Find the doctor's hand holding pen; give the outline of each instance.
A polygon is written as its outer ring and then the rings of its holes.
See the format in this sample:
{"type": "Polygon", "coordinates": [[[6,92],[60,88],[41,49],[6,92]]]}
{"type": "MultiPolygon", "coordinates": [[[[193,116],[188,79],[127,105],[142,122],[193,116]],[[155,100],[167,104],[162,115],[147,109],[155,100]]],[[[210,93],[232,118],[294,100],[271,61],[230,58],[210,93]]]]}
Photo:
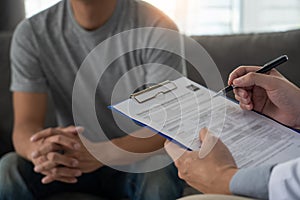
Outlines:
{"type": "Polygon", "coordinates": [[[252,66],[241,66],[232,72],[229,77],[228,84],[235,86],[234,92],[236,100],[240,102],[240,107],[245,110],[254,110],[270,117],[281,123],[293,128],[300,128],[300,102],[299,104],[300,96],[300,89],[290,82],[277,71],[273,68],[268,74],[254,73],[261,68],[260,67],[252,66]]]}

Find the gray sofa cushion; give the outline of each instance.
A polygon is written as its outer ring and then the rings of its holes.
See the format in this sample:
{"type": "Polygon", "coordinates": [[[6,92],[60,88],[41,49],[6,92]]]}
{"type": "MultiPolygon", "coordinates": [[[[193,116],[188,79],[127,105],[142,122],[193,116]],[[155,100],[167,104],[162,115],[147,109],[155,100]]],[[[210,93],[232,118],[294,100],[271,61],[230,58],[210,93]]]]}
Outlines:
{"type": "Polygon", "coordinates": [[[13,123],[13,119],[12,100],[11,94],[8,89],[10,84],[10,71],[9,64],[10,66],[9,57],[9,49],[11,37],[11,33],[7,32],[0,32],[0,42],[1,46],[0,51],[0,155],[4,155],[3,154],[12,150],[11,133],[13,123]]]}
{"type": "Polygon", "coordinates": [[[0,31],[13,31],[18,23],[25,18],[25,9],[24,0],[1,0],[0,3],[0,31]]]}
{"type": "MultiPolygon", "coordinates": [[[[293,82],[299,86],[300,86],[300,30],[274,33],[248,34],[221,36],[193,36],[192,38],[201,44],[207,51],[210,54],[220,71],[223,79],[226,85],[229,73],[238,66],[243,65],[262,65],[266,62],[283,54],[287,54],[289,58],[288,63],[282,65],[277,69],[281,72],[293,82]]],[[[195,71],[190,65],[188,68],[188,77],[204,85],[203,79],[195,71]]]]}

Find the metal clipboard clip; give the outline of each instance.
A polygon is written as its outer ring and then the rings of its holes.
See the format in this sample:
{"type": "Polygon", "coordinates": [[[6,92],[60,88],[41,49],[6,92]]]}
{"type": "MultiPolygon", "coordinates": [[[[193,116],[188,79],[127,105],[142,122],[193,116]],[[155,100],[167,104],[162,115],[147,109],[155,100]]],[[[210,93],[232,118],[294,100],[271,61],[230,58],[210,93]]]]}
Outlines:
{"type": "Polygon", "coordinates": [[[162,94],[166,94],[176,89],[177,89],[177,87],[175,83],[171,81],[168,80],[150,87],[144,90],[131,94],[130,97],[131,99],[135,99],[140,104],[156,98],[158,96],[162,94]],[[144,98],[146,99],[139,99],[138,97],[144,94],[151,92],[152,91],[154,91],[155,92],[151,95],[147,97],[144,98]],[[154,90],[158,90],[157,92],[154,90]]]}

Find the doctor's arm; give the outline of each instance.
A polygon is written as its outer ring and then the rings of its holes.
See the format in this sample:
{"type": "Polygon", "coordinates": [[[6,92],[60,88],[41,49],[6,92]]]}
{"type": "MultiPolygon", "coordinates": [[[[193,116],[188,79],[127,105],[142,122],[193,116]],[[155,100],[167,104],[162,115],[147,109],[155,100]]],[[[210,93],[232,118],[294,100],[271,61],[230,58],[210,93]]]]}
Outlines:
{"type": "Polygon", "coordinates": [[[231,192],[238,195],[249,196],[261,199],[269,199],[273,200],[288,199],[293,200],[300,199],[300,158],[273,166],[269,165],[253,168],[244,169],[240,169],[234,176],[230,184],[230,188],[231,192]]]}
{"type": "Polygon", "coordinates": [[[280,164],[274,167],[271,174],[269,184],[269,198],[273,200],[282,199],[288,199],[293,200],[300,199],[300,189],[299,191],[300,185],[300,158],[293,160],[280,164]]]}

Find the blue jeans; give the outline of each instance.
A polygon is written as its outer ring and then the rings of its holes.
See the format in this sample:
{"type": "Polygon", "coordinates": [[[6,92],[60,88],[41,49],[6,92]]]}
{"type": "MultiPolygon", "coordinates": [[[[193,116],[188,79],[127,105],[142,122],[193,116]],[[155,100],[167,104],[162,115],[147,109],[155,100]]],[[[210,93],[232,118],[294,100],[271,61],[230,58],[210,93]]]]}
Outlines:
{"type": "Polygon", "coordinates": [[[178,177],[176,167],[172,164],[162,169],[152,172],[138,174],[121,172],[108,167],[103,167],[96,171],[91,173],[85,174],[78,178],[78,182],[75,184],[68,184],[60,182],[54,182],[45,185],[41,183],[42,175],[34,172],[32,163],[22,158],[15,153],[10,153],[1,158],[0,163],[0,200],[21,200],[42,199],[55,194],[70,192],[79,192],[92,194],[103,198],[114,199],[128,198],[134,200],[173,200],[178,198],[181,196],[183,189],[183,183],[178,177]]]}

